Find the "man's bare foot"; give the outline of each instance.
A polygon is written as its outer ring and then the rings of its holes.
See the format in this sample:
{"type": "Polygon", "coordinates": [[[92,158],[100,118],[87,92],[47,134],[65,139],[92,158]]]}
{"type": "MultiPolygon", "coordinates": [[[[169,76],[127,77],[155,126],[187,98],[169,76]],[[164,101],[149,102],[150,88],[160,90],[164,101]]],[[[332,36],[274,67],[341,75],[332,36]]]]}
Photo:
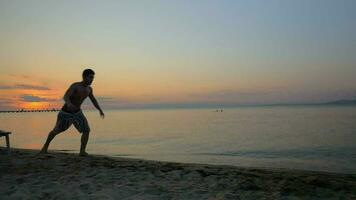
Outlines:
{"type": "Polygon", "coordinates": [[[87,156],[90,155],[86,152],[81,152],[80,151],[79,156],[87,156]]]}
{"type": "Polygon", "coordinates": [[[48,153],[47,150],[42,150],[37,154],[47,154],[48,153]]]}

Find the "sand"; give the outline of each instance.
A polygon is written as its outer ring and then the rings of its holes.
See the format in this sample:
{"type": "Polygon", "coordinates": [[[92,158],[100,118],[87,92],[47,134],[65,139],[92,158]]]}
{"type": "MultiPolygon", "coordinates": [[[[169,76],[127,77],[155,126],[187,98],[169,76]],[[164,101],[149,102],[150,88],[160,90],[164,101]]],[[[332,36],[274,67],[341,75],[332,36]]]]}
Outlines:
{"type": "Polygon", "coordinates": [[[341,174],[294,170],[241,168],[232,166],[225,166],[177,163],[141,160],[135,159],[98,156],[79,157],[77,154],[51,151],[47,154],[37,155],[38,151],[34,150],[13,149],[10,156],[0,151],[0,199],[140,199],[253,199],[356,199],[356,175],[341,174]]]}

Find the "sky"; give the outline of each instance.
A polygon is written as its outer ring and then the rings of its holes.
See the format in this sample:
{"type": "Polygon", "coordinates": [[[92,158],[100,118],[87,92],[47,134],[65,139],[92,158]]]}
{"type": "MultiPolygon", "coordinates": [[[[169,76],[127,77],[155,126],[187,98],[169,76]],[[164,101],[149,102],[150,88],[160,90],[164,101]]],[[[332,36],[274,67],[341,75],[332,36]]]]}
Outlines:
{"type": "Polygon", "coordinates": [[[63,103],[62,96],[71,83],[81,81],[81,73],[86,68],[92,68],[96,73],[92,88],[102,108],[124,108],[245,105],[291,103],[311,103],[326,102],[341,99],[356,99],[356,1],[352,0],[248,0],[197,0],[193,1],[181,0],[104,1],[82,0],[72,1],[0,0],[0,109],[38,109],[60,107],[63,103]]]}

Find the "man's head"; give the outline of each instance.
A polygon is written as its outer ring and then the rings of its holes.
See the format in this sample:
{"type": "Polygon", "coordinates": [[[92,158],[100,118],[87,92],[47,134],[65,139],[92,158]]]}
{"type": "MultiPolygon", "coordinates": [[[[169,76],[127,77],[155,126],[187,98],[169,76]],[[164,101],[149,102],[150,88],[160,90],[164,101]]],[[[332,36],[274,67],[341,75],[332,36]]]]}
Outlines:
{"type": "Polygon", "coordinates": [[[92,85],[91,84],[93,81],[95,73],[92,69],[85,69],[82,74],[83,80],[84,83],[88,85],[92,85]]]}

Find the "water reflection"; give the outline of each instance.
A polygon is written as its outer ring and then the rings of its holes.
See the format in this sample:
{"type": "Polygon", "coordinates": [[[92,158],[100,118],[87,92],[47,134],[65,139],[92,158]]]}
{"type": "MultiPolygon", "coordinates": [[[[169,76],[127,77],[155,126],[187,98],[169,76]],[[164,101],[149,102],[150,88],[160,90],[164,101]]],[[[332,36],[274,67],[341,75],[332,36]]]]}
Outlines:
{"type": "MultiPolygon", "coordinates": [[[[97,112],[85,111],[92,130],[89,141],[88,148],[89,153],[112,155],[122,155],[140,158],[176,161],[242,165],[282,167],[299,167],[307,169],[317,169],[333,171],[356,169],[356,162],[352,158],[356,153],[353,147],[356,141],[355,107],[312,107],[254,107],[226,109],[222,113],[209,109],[144,110],[115,110],[107,111],[105,120],[101,120],[97,112]],[[310,156],[316,161],[311,161],[310,156]]],[[[57,113],[0,114],[0,125],[1,129],[12,131],[11,142],[13,147],[39,149],[45,140],[48,133],[54,126],[57,113]]],[[[78,151],[80,144],[80,134],[72,127],[56,137],[51,144],[50,149],[71,150],[78,151]]]]}

